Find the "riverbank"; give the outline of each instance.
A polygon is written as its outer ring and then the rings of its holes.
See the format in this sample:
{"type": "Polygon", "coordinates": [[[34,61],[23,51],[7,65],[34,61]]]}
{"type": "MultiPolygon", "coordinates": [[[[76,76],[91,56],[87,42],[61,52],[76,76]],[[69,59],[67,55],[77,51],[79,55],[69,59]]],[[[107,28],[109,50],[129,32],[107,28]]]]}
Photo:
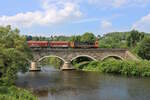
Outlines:
{"type": "Polygon", "coordinates": [[[129,76],[135,76],[146,77],[150,77],[150,61],[144,60],[142,60],[137,62],[133,61],[125,61],[110,59],[112,60],[100,61],[93,61],[87,64],[83,65],[76,64],[76,68],[80,70],[87,71],[96,71],[106,73],[111,73],[124,75],[129,76]]]}
{"type": "Polygon", "coordinates": [[[37,100],[37,97],[33,96],[31,92],[27,90],[13,86],[8,87],[6,86],[0,86],[0,100],[37,100]]]}

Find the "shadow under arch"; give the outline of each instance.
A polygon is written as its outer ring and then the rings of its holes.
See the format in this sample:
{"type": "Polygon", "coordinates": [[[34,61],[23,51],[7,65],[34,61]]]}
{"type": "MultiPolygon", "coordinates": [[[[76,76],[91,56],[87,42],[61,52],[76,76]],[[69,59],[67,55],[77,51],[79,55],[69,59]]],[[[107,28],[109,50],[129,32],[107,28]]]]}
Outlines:
{"type": "Polygon", "coordinates": [[[120,56],[116,55],[109,55],[104,57],[103,56],[102,61],[103,61],[107,59],[112,57],[113,58],[121,60],[123,60],[125,59],[120,56]]]}
{"type": "Polygon", "coordinates": [[[79,55],[71,59],[71,62],[76,59],[80,57],[85,57],[89,58],[94,61],[96,61],[98,60],[93,57],[88,55],[79,55]]]}

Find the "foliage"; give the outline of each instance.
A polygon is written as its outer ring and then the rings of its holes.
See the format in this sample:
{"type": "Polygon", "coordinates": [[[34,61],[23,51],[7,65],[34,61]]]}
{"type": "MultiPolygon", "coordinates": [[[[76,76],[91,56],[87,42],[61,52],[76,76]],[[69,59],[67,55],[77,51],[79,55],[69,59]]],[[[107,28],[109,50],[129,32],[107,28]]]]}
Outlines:
{"type": "Polygon", "coordinates": [[[137,53],[141,58],[150,60],[150,37],[146,37],[142,40],[144,41],[141,41],[138,47],[138,49],[137,53]]]}
{"type": "Polygon", "coordinates": [[[148,44],[150,43],[144,43],[149,41],[147,40],[150,40],[150,39],[145,40],[147,39],[144,39],[144,37],[146,38],[150,37],[150,34],[142,32],[140,32],[136,30],[133,30],[129,32],[115,32],[109,33],[105,35],[104,36],[99,38],[99,47],[102,48],[125,48],[129,49],[133,53],[138,56],[139,56],[143,59],[145,59],[149,60],[149,53],[150,49],[149,48],[150,46],[148,44]]]}
{"type": "Polygon", "coordinates": [[[69,40],[70,41],[82,42],[81,41],[81,36],[79,35],[75,36],[71,36],[69,40]]]}
{"type": "Polygon", "coordinates": [[[48,37],[40,36],[33,36],[29,35],[28,37],[27,35],[25,36],[27,41],[33,40],[34,41],[69,41],[70,37],[68,36],[62,36],[64,35],[58,36],[52,36],[48,37]]]}
{"type": "Polygon", "coordinates": [[[1,86],[0,89],[0,100],[36,100],[38,99],[34,96],[33,96],[31,92],[23,89],[12,86],[11,87],[1,86]]]}
{"type": "Polygon", "coordinates": [[[97,71],[101,72],[108,73],[120,74],[130,76],[143,76],[150,77],[150,61],[144,60],[138,61],[140,62],[130,61],[125,61],[117,60],[111,59],[113,60],[99,61],[94,61],[85,66],[84,67],[82,70],[89,71],[97,71]]]}
{"type": "Polygon", "coordinates": [[[80,35],[75,36],[71,36],[69,40],[70,41],[83,42],[92,42],[92,43],[96,41],[96,37],[93,33],[88,32],[84,33],[84,34],[80,36],[80,35]]]}
{"type": "Polygon", "coordinates": [[[52,36],[50,37],[50,41],[69,41],[69,38],[71,37],[67,36],[59,35],[61,36],[52,36]]]}
{"type": "Polygon", "coordinates": [[[102,48],[127,48],[126,41],[126,39],[129,34],[129,32],[112,32],[114,33],[109,33],[100,38],[99,39],[99,47],[102,48]]]}
{"type": "Polygon", "coordinates": [[[96,38],[94,34],[92,33],[87,32],[83,34],[81,38],[81,42],[92,42],[92,43],[96,41],[96,38]]]}
{"type": "Polygon", "coordinates": [[[10,26],[6,26],[8,27],[0,27],[0,52],[0,67],[1,79],[0,77],[1,82],[5,85],[9,85],[14,83],[14,81],[16,78],[16,73],[19,71],[26,71],[27,69],[28,62],[27,59],[29,58],[30,60],[31,56],[30,49],[29,49],[27,44],[26,42],[26,38],[24,36],[20,36],[19,34],[19,30],[17,29],[12,30],[10,26]]]}
{"type": "Polygon", "coordinates": [[[132,33],[128,36],[127,41],[127,45],[130,47],[135,47],[137,43],[143,39],[144,37],[144,33],[143,32],[141,33],[135,30],[133,30],[129,33],[132,33]]]}

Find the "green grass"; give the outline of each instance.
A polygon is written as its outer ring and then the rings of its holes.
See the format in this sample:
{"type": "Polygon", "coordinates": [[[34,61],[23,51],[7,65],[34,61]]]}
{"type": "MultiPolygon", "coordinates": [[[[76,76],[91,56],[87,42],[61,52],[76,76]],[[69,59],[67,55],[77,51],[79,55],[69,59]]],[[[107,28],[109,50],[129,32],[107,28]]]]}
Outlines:
{"type": "Polygon", "coordinates": [[[8,87],[4,86],[0,86],[0,100],[37,100],[37,97],[33,96],[31,92],[24,89],[18,88],[14,86],[8,87]]]}

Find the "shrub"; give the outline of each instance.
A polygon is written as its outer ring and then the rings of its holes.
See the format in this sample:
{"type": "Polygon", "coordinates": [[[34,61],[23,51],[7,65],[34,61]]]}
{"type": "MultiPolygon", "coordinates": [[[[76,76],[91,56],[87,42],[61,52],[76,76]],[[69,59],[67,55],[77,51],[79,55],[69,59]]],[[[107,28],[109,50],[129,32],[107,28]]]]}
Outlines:
{"type": "Polygon", "coordinates": [[[102,70],[103,72],[112,73],[120,73],[122,66],[121,65],[121,61],[113,60],[108,60],[100,63],[103,63],[101,64],[102,70]]]}
{"type": "Polygon", "coordinates": [[[110,59],[111,60],[101,61],[94,61],[89,63],[88,65],[84,66],[82,70],[89,71],[97,71],[107,73],[111,73],[120,74],[128,76],[142,76],[149,77],[150,75],[150,61],[145,60],[137,61],[139,62],[131,61],[125,61],[110,59]]]}
{"type": "Polygon", "coordinates": [[[38,99],[34,96],[33,96],[31,92],[20,88],[18,88],[14,86],[9,87],[3,86],[1,87],[0,88],[0,100],[36,100],[38,99]]]}

